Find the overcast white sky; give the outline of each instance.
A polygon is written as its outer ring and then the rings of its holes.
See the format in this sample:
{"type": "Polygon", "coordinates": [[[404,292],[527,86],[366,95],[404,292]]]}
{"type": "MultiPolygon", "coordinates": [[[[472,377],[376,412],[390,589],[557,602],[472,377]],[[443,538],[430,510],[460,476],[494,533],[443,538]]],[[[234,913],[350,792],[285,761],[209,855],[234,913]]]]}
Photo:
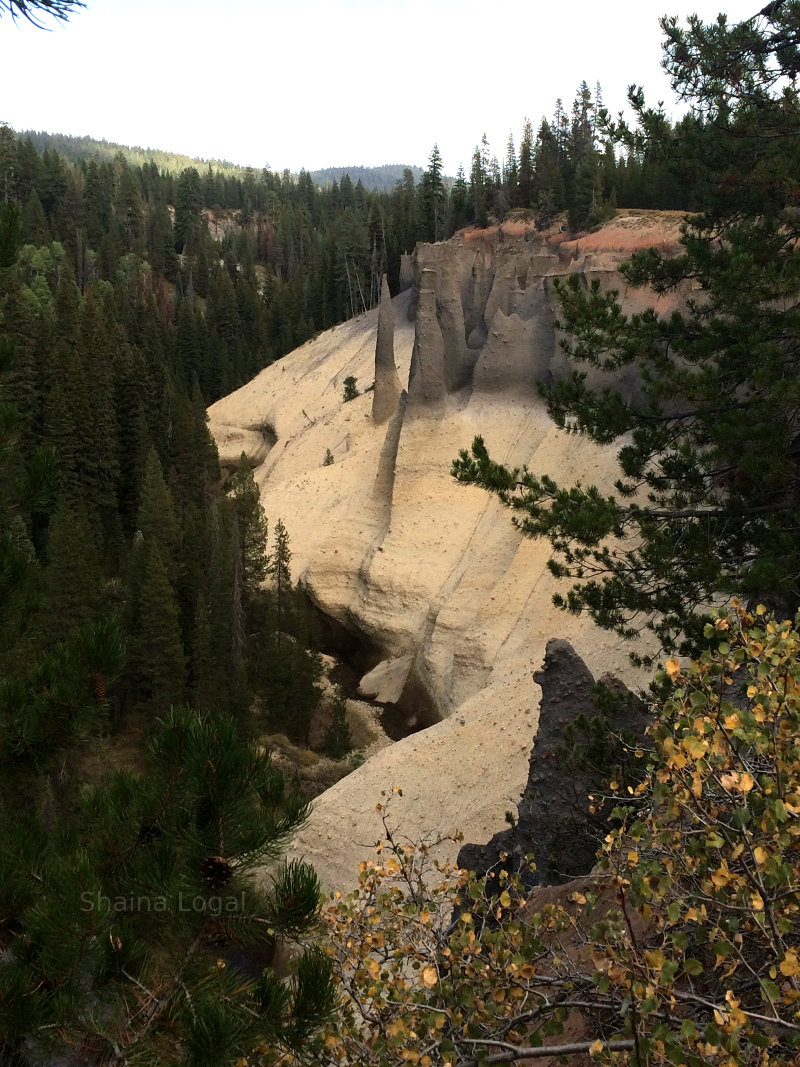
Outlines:
{"type": "Polygon", "coordinates": [[[494,153],[502,160],[509,131],[517,144],[526,115],[537,125],[542,115],[550,116],[557,96],[569,107],[581,80],[601,83],[605,105],[614,111],[623,106],[629,83],[643,84],[651,100],[663,99],[671,111],[673,98],[661,66],[659,15],[698,13],[708,22],[724,9],[733,21],[751,16],[763,5],[763,0],[506,0],[87,0],[87,8],[48,32],[0,18],[0,119],[19,129],[31,128],[93,137],[278,170],[381,163],[424,164],[437,141],[447,173],[454,174],[460,162],[468,172],[471,152],[485,130],[494,153]]]}

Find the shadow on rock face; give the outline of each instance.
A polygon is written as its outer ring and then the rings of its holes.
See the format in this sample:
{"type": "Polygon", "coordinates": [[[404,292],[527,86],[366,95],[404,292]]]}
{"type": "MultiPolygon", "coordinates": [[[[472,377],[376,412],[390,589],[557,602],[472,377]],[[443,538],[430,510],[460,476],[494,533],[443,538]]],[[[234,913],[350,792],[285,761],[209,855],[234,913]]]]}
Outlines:
{"type": "Polygon", "coordinates": [[[459,852],[458,864],[482,877],[504,869],[518,871],[528,886],[557,884],[592,870],[596,851],[612,824],[606,816],[591,814],[587,797],[605,786],[617,760],[642,741],[650,718],[646,704],[617,680],[605,675],[598,685],[584,663],[567,641],[553,638],[548,642],[543,667],[533,677],[542,689],[538,731],[530,759],[528,780],[520,801],[515,825],[495,834],[487,844],[465,844],[459,852]],[[536,869],[530,868],[525,857],[533,853],[536,869]]]}

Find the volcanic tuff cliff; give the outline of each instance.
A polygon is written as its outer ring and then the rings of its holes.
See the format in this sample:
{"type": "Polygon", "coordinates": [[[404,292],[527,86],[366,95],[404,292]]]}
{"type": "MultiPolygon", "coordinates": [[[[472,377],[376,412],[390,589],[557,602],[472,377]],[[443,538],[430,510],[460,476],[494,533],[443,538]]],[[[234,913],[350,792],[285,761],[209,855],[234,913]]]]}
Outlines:
{"type": "MultiPolygon", "coordinates": [[[[357,860],[381,834],[375,810],[381,791],[399,785],[404,794],[394,813],[408,835],[463,830],[471,841],[487,840],[520,798],[538,714],[538,688],[532,680],[550,637],[567,638],[595,675],[612,668],[629,677],[627,649],[614,637],[552,607],[555,580],[547,573],[548,544],[522,540],[503,508],[481,491],[457,485],[448,474],[452,458],[480,432],[495,459],[551,473],[558,481],[613,484],[613,452],[561,433],[550,421],[536,391],[536,381],[568,370],[555,325],[553,278],[575,272],[622,291],[623,306],[630,312],[653,302],[650,294],[627,290],[616,268],[637,247],[677,248],[679,217],[664,212],[621,216],[596,233],[572,241],[554,230],[540,235],[522,223],[460,234],[447,243],[419,246],[403,267],[409,288],[379,308],[320,335],[209,409],[210,423],[224,463],[248,453],[269,519],[282,518],[291,536],[294,573],[329,622],[328,637],[361,669],[363,695],[395,706],[410,735],[385,748],[319,798],[308,826],[292,848],[315,863],[327,885],[353,883],[357,860]],[[366,392],[349,403],[342,402],[343,381],[352,375],[366,392]],[[335,462],[323,464],[328,449],[335,462]]],[[[677,293],[654,304],[662,313],[683,296],[677,293]]]]}

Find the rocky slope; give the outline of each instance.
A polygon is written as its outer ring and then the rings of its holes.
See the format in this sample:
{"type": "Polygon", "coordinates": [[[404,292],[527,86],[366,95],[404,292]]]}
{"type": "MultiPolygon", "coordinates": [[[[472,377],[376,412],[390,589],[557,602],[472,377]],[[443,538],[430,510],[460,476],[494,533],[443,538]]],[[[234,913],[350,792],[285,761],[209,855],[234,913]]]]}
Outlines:
{"type": "MultiPolygon", "coordinates": [[[[595,676],[612,668],[634,682],[622,643],[584,620],[560,613],[550,603],[556,584],[547,571],[548,545],[522,540],[499,505],[479,490],[457,486],[448,473],[454,455],[480,432],[495,459],[552,473],[558,480],[612,485],[614,453],[562,434],[551,423],[536,392],[536,381],[567,369],[556,331],[553,278],[576,272],[621,290],[628,311],[644,306],[648,294],[626,291],[616,267],[635,247],[677,248],[679,217],[661,212],[621,216],[596,234],[569,241],[556,230],[539,235],[523,223],[461,234],[447,243],[418,247],[403,269],[410,287],[393,300],[314,339],[209,409],[210,425],[225,463],[249,455],[270,522],[282,517],[291,537],[294,571],[328,621],[328,638],[361,670],[363,695],[394,705],[409,735],[378,753],[319,798],[310,822],[291,850],[313,860],[327,886],[353,884],[359,857],[367,854],[382,832],[375,806],[394,784],[404,793],[393,801],[394,819],[410,837],[463,831],[471,841],[488,840],[520,798],[538,715],[538,688],[533,679],[550,637],[567,638],[595,676]],[[356,376],[361,396],[343,404],[343,381],[356,376]]],[[[458,846],[442,846],[452,859],[458,846]]]]}

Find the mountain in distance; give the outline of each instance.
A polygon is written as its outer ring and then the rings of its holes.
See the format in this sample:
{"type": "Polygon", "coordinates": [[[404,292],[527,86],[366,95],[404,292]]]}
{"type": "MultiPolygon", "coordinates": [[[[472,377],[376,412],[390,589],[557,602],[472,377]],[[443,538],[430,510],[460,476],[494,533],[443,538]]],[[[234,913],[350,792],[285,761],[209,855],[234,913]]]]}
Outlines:
{"type": "MultiPolygon", "coordinates": [[[[154,161],[161,170],[178,173],[189,167],[204,169],[208,167],[231,176],[243,177],[249,168],[226,160],[199,158],[148,147],[128,146],[102,139],[32,130],[22,130],[18,135],[21,139],[30,138],[37,151],[54,150],[72,162],[93,158],[102,161],[111,161],[120,153],[134,166],[154,161]]],[[[405,170],[410,170],[417,184],[423,173],[422,167],[399,164],[386,164],[375,167],[354,166],[346,167],[330,167],[310,172],[313,181],[323,187],[341,179],[347,173],[355,185],[360,180],[367,190],[389,191],[403,178],[405,170]]]]}
{"type": "Polygon", "coordinates": [[[345,175],[349,175],[351,180],[355,185],[360,180],[366,189],[381,191],[391,191],[399,181],[403,180],[405,171],[408,170],[413,174],[415,185],[419,182],[424,170],[420,167],[402,164],[386,164],[376,167],[366,167],[358,165],[345,167],[329,167],[309,172],[315,183],[323,187],[334,182],[339,182],[345,175]]]}

